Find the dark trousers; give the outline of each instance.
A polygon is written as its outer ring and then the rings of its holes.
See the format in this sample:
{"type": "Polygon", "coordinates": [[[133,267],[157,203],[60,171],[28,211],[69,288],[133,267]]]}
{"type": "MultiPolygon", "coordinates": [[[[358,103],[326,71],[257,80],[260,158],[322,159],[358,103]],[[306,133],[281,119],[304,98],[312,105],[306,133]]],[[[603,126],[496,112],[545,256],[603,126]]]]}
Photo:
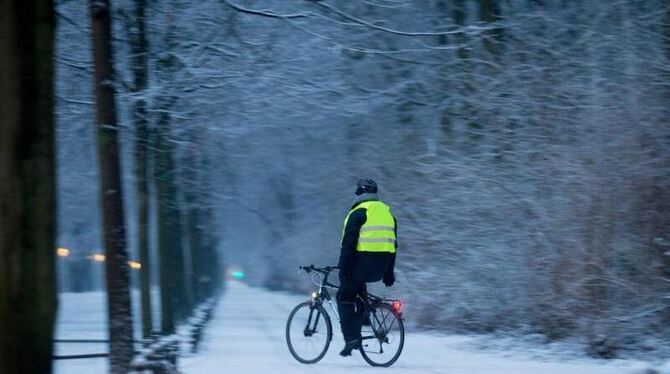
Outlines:
{"type": "Polygon", "coordinates": [[[337,297],[338,311],[340,316],[342,332],[345,342],[349,342],[353,340],[361,338],[361,323],[363,315],[363,304],[357,300],[357,295],[363,295],[367,290],[365,282],[353,279],[341,279],[340,288],[337,293],[337,297]]]}

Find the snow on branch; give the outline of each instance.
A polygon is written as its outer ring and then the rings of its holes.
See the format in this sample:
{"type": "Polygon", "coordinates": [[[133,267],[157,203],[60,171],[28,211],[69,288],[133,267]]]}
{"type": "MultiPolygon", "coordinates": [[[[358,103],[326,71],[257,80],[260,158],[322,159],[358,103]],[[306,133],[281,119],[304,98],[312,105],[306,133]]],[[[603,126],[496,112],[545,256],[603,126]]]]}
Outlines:
{"type": "Polygon", "coordinates": [[[408,36],[442,36],[460,34],[477,34],[486,31],[495,29],[495,26],[469,26],[458,28],[453,28],[447,31],[419,31],[413,32],[397,30],[377,25],[368,21],[356,17],[330,5],[323,2],[314,2],[319,6],[329,10],[345,19],[370,28],[397,35],[408,36]]]}
{"type": "Polygon", "coordinates": [[[291,26],[307,34],[330,43],[344,50],[359,53],[379,55],[391,55],[413,53],[420,53],[433,52],[439,50],[457,50],[466,46],[461,44],[456,45],[435,47],[424,44],[422,48],[406,48],[394,50],[384,50],[376,48],[362,47],[345,44],[325,35],[313,31],[294,22],[286,22],[291,26]]]}
{"type": "Polygon", "coordinates": [[[285,14],[281,14],[268,10],[257,10],[245,8],[239,5],[233,3],[227,0],[223,0],[227,5],[236,10],[243,13],[255,15],[272,18],[286,19],[295,18],[302,18],[307,17],[315,15],[309,12],[305,13],[285,14]]]}
{"type": "Polygon", "coordinates": [[[95,102],[88,100],[84,100],[68,98],[63,96],[57,95],[56,98],[65,102],[72,104],[87,105],[91,106],[95,105],[95,102]]]}

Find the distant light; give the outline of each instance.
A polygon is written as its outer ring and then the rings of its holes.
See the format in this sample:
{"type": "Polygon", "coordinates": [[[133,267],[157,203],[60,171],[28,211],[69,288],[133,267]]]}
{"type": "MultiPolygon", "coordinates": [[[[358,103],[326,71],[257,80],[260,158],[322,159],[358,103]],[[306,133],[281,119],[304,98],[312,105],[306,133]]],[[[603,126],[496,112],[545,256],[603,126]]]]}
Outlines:
{"type": "Polygon", "coordinates": [[[104,262],[106,258],[104,254],[97,253],[92,256],[88,257],[91,259],[97,262],[104,262]]]}
{"type": "Polygon", "coordinates": [[[128,261],[128,266],[129,264],[130,268],[137,270],[141,269],[142,267],[141,263],[137,261],[128,261]]]}
{"type": "Polygon", "coordinates": [[[236,279],[243,279],[245,276],[244,272],[240,271],[235,271],[232,273],[232,277],[236,279]]]}
{"type": "Polygon", "coordinates": [[[70,250],[66,248],[60,247],[61,248],[57,248],[57,256],[62,257],[66,257],[70,255],[70,250]]]}

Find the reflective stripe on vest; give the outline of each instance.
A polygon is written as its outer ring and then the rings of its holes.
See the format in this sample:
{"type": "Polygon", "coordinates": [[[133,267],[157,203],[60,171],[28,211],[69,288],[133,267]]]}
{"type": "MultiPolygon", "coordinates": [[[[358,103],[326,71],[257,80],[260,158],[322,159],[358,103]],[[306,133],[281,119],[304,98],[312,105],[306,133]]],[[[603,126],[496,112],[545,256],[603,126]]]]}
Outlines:
{"type": "Polygon", "coordinates": [[[366,221],[360,229],[356,250],[360,252],[383,252],[396,253],[395,221],[387,205],[379,201],[367,201],[360,204],[350,211],[346,218],[344,223],[343,234],[350,216],[353,212],[359,209],[366,209],[366,221]]]}

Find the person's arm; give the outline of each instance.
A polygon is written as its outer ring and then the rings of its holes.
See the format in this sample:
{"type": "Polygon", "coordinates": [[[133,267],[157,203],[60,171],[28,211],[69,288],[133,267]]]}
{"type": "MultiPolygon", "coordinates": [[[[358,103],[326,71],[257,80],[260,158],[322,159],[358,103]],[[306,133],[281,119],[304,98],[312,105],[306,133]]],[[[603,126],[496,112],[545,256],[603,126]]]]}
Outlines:
{"type": "Polygon", "coordinates": [[[344,229],[344,233],[341,245],[341,250],[339,262],[340,274],[343,275],[350,275],[353,271],[354,261],[356,249],[358,242],[361,226],[367,221],[366,208],[360,208],[351,213],[344,229]]]}
{"type": "Polygon", "coordinates": [[[391,257],[391,263],[386,272],[383,279],[385,284],[393,284],[395,280],[394,271],[396,256],[398,245],[397,225],[397,221],[395,217],[394,218],[394,228],[396,240],[395,243],[396,253],[393,253],[391,257]]]}

